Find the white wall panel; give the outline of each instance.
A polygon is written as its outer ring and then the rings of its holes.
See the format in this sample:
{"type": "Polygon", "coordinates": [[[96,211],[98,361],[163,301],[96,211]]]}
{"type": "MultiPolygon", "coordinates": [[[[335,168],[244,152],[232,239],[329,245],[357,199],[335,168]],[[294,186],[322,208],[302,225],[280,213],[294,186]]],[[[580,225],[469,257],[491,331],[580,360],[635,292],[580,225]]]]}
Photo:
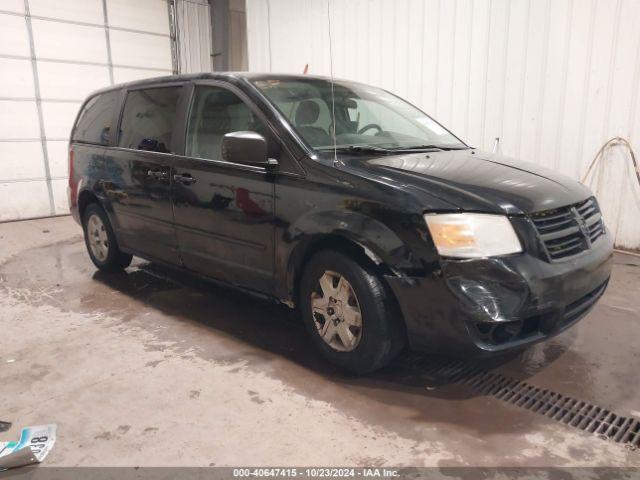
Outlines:
{"type": "Polygon", "coordinates": [[[104,86],[109,84],[109,71],[107,66],[100,66],[38,61],[38,68],[40,83],[40,93],[42,98],[49,99],[65,99],[82,101],[91,92],[104,86]]]}
{"type": "Polygon", "coordinates": [[[107,0],[107,8],[109,24],[111,26],[164,34],[169,36],[169,26],[167,8],[167,3],[163,0],[107,0]]]}
{"type": "MultiPolygon", "coordinates": [[[[490,48],[489,43],[489,35],[491,28],[491,0],[476,0],[472,5],[472,16],[471,39],[469,58],[470,65],[468,81],[469,98],[467,107],[466,129],[459,133],[455,132],[470,144],[476,146],[482,145],[485,132],[485,115],[487,99],[488,57],[490,48]]],[[[428,63],[425,67],[437,72],[436,66],[438,62],[437,57],[433,56],[427,59],[428,63]]],[[[421,106],[428,112],[433,112],[426,103],[421,106]]],[[[431,15],[432,22],[437,23],[437,15],[431,15]]]]}
{"type": "Polygon", "coordinates": [[[35,94],[32,70],[32,64],[30,60],[26,60],[7,58],[0,58],[0,96],[16,98],[34,98],[35,94]]]}
{"type": "MultiPolygon", "coordinates": [[[[40,136],[37,110],[35,101],[0,101],[0,131],[3,139],[36,139],[40,136]]],[[[5,179],[6,173],[2,173],[5,179]]]]}
{"type": "Polygon", "coordinates": [[[0,183],[0,204],[2,207],[0,210],[0,221],[11,220],[19,218],[31,218],[49,214],[49,199],[47,185],[43,179],[39,181],[32,181],[0,183]]]}
{"type": "Polygon", "coordinates": [[[26,24],[24,17],[8,14],[0,14],[0,54],[7,55],[30,56],[29,42],[26,24]]]}
{"type": "Polygon", "coordinates": [[[58,140],[54,141],[46,141],[49,160],[50,173],[52,178],[67,177],[69,172],[68,159],[68,142],[63,140],[58,140]]]}
{"type": "Polygon", "coordinates": [[[171,74],[166,70],[154,70],[126,68],[122,68],[114,67],[114,83],[122,83],[155,77],[165,76],[171,74]]]}
{"type": "Polygon", "coordinates": [[[29,7],[31,15],[89,23],[103,23],[103,11],[102,0],[84,0],[80,1],[74,0],[29,0],[29,7]]]}
{"type": "MultiPolygon", "coordinates": [[[[247,4],[247,33],[249,64],[250,70],[261,72],[271,71],[270,56],[270,36],[268,33],[270,27],[268,2],[252,1],[250,0],[247,4]]],[[[315,34],[310,38],[310,42],[314,44],[317,38],[322,36],[325,29],[317,29],[315,34]]],[[[317,71],[324,71],[319,61],[312,62],[317,71]]],[[[309,15],[311,23],[316,18],[318,10],[312,7],[312,12],[316,15],[309,15]]],[[[321,48],[314,51],[325,51],[321,48]]]]}
{"type": "Polygon", "coordinates": [[[0,158],[2,161],[3,176],[7,180],[44,179],[45,175],[41,142],[38,140],[27,142],[0,142],[0,158]]]}
{"type": "Polygon", "coordinates": [[[524,103],[528,61],[530,53],[529,40],[531,26],[531,0],[514,0],[511,4],[507,52],[505,80],[504,104],[501,134],[501,149],[517,157],[520,153],[520,141],[524,119],[524,103]]]}
{"type": "MultiPolygon", "coordinates": [[[[467,121],[468,117],[469,95],[470,59],[471,51],[473,12],[473,0],[461,0],[456,7],[456,16],[457,20],[455,40],[453,44],[453,75],[452,90],[453,94],[450,98],[451,108],[451,119],[450,124],[451,128],[462,136],[466,136],[468,131],[467,121]],[[461,101],[454,101],[454,95],[462,95],[461,101]]],[[[416,40],[416,44],[421,44],[421,40],[416,40]]],[[[417,16],[418,20],[423,17],[417,16]]],[[[417,99],[415,103],[420,103],[417,99]]],[[[420,29],[420,26],[414,28],[420,29]]]]}
{"type": "Polygon", "coordinates": [[[67,144],[69,134],[80,104],[89,93],[113,83],[169,74],[172,68],[167,0],[106,0],[108,14],[105,20],[102,0],[28,0],[28,13],[25,17],[25,0],[0,0],[0,155],[4,168],[0,174],[0,221],[67,213],[66,185],[68,173],[67,144]],[[118,63],[138,67],[130,70],[113,65],[118,63]],[[110,38],[113,43],[113,59],[109,54],[110,38]],[[33,53],[30,44],[29,31],[32,31],[33,53]],[[121,29],[133,29],[140,33],[129,33],[121,29]]]}
{"type": "Polygon", "coordinates": [[[166,69],[170,71],[172,67],[171,57],[170,40],[168,37],[135,33],[126,31],[111,30],[110,34],[113,63],[117,65],[135,66],[160,69],[166,69]]]}
{"type": "MultiPolygon", "coordinates": [[[[436,114],[443,124],[450,126],[452,119],[452,96],[454,92],[452,90],[453,85],[454,65],[453,49],[457,32],[456,17],[457,13],[456,2],[445,2],[439,3],[438,29],[437,33],[439,39],[437,44],[438,72],[436,80],[436,87],[437,95],[435,99],[435,110],[436,114]]],[[[402,28],[396,25],[396,29],[402,28]]]]}
{"type": "MultiPolygon", "coordinates": [[[[300,73],[308,62],[310,74],[330,74],[327,5],[330,9],[334,75],[381,86],[409,99],[442,122],[471,145],[490,150],[495,137],[501,137],[501,153],[547,166],[579,180],[602,143],[617,135],[628,137],[640,154],[640,0],[329,0],[247,0],[249,70],[300,73]]],[[[640,249],[640,193],[629,167],[629,156],[621,149],[611,152],[599,175],[588,181],[599,198],[618,245],[640,249]]]]}
{"type": "Polygon", "coordinates": [[[68,177],[63,179],[52,179],[52,186],[55,209],[54,214],[61,215],[69,213],[68,202],[68,195],[67,191],[68,183],[68,177]]]}
{"type": "Polygon", "coordinates": [[[105,36],[105,32],[103,28],[33,19],[32,21],[36,56],[41,58],[91,62],[107,63],[107,52],[105,36]]]}
{"type": "Polygon", "coordinates": [[[13,12],[20,13],[24,13],[24,0],[3,0],[0,3],[0,10],[13,12]]]}
{"type": "Polygon", "coordinates": [[[82,102],[73,103],[63,102],[52,102],[42,101],[42,108],[45,136],[49,139],[68,139],[75,119],[82,102]]]}

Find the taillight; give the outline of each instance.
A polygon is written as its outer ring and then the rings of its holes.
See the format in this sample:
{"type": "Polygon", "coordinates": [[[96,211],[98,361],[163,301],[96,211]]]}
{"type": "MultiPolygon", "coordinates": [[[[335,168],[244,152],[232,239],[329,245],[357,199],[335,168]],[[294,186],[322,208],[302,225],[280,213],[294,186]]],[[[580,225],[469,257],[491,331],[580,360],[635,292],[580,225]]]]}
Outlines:
{"type": "Polygon", "coordinates": [[[77,206],[77,191],[78,183],[75,177],[74,166],[74,151],[72,146],[69,149],[69,201],[71,206],[77,206]]]}

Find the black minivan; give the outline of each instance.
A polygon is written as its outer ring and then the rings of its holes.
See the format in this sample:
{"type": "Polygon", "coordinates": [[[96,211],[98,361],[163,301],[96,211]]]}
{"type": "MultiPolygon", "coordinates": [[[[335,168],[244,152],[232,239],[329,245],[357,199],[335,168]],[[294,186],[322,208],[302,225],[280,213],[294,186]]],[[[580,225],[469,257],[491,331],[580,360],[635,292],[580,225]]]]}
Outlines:
{"type": "Polygon", "coordinates": [[[110,271],[126,268],[134,255],[274,298],[299,311],[317,347],[329,361],[359,374],[383,367],[404,348],[466,356],[506,351],[527,346],[561,332],[583,318],[603,293],[610,277],[613,243],[592,193],[578,182],[532,164],[521,164],[471,148],[422,111],[387,91],[358,83],[303,75],[210,73],[157,78],[115,86],[93,93],[84,103],[74,125],[69,150],[69,194],[71,214],[83,226],[88,254],[99,269],[110,271]]]}

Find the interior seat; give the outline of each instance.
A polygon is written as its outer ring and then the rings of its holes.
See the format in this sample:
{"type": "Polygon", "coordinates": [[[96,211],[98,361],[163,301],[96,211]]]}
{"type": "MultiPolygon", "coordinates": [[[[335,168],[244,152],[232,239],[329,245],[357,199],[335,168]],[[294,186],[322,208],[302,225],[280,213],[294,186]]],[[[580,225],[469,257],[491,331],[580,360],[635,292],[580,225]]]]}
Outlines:
{"type": "Polygon", "coordinates": [[[332,141],[330,135],[323,129],[314,125],[318,120],[320,113],[320,108],[317,102],[310,100],[303,100],[299,105],[296,111],[295,118],[295,124],[297,129],[307,142],[315,147],[332,145],[332,141]]]}

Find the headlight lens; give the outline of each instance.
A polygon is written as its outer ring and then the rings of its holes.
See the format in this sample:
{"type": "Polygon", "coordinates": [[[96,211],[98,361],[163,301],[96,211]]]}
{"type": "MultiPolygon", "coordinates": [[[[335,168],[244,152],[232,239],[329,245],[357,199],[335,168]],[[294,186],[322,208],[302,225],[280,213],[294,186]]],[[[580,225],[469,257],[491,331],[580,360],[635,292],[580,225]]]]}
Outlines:
{"type": "Polygon", "coordinates": [[[462,258],[476,258],[510,254],[521,252],[522,248],[519,240],[507,216],[489,214],[471,213],[455,213],[453,214],[425,214],[424,217],[439,254],[443,256],[462,258]]]}

